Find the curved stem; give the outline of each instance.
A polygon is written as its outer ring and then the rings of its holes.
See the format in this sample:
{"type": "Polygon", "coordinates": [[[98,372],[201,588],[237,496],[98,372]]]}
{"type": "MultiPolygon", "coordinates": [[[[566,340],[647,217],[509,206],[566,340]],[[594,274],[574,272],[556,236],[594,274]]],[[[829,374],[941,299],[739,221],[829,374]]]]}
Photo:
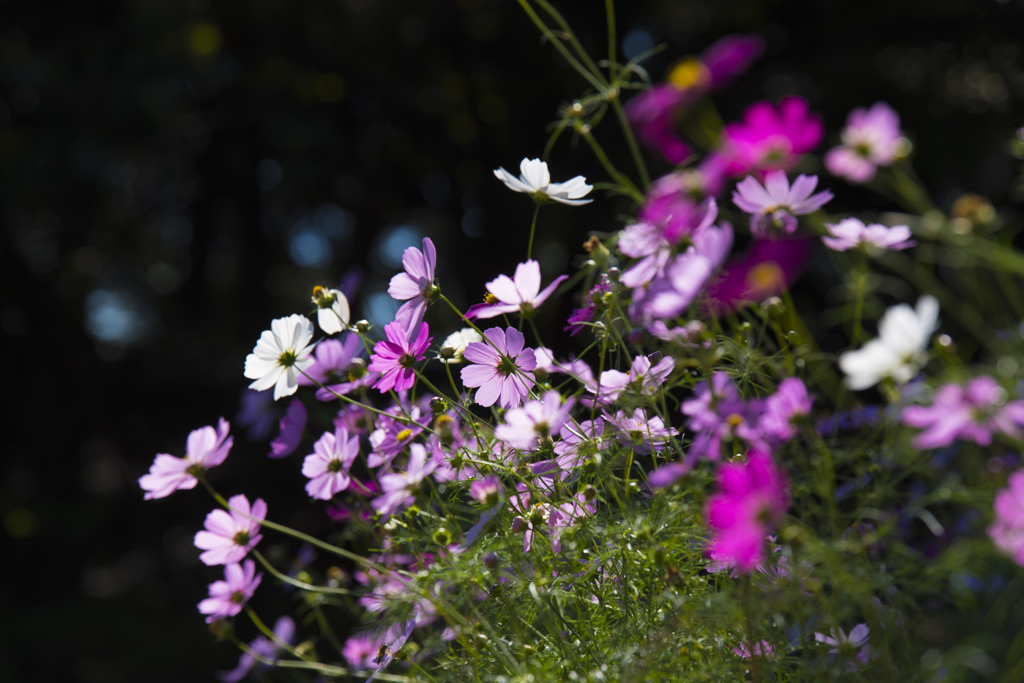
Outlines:
{"type": "Polygon", "coordinates": [[[268,571],[276,578],[284,582],[308,592],[330,594],[351,594],[350,590],[342,588],[322,587],[300,581],[282,573],[274,567],[269,562],[259,551],[254,549],[252,553],[263,566],[268,571]]]}
{"type": "Polygon", "coordinates": [[[540,204],[537,202],[531,226],[528,244],[527,259],[528,261],[531,257],[535,231],[540,208],[540,204]]]}

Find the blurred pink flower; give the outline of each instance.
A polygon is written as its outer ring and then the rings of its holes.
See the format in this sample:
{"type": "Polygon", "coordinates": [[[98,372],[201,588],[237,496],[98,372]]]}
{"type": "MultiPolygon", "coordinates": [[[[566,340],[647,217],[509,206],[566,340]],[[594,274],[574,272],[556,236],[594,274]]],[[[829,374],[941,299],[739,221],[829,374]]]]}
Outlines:
{"type": "Polygon", "coordinates": [[[764,187],[751,175],[737,184],[733,197],[734,203],[745,212],[752,214],[750,220],[751,232],[757,237],[766,237],[774,233],[792,234],[798,227],[796,216],[815,212],[834,197],[829,189],[812,195],[817,183],[817,176],[798,175],[791,187],[785,171],[777,170],[766,173],[764,187]]]}
{"type": "Polygon", "coordinates": [[[286,457],[295,451],[300,443],[307,420],[308,414],[301,400],[297,398],[292,400],[285,414],[279,422],[279,434],[270,444],[271,449],[267,456],[276,459],[286,457]]]}
{"type": "Polygon", "coordinates": [[[1024,566],[1024,471],[1018,471],[1009,475],[1006,488],[1000,489],[996,494],[994,502],[995,518],[988,528],[988,533],[996,546],[1011,556],[1018,565],[1024,566]]]}
{"type": "Polygon", "coordinates": [[[820,117],[809,113],[807,100],[797,97],[787,97],[782,99],[777,107],[766,101],[757,102],[749,107],[744,113],[742,122],[728,124],[723,131],[723,141],[720,152],[728,161],[724,171],[731,176],[738,176],[753,172],[758,173],[777,169],[788,170],[795,164],[799,156],[813,150],[821,142],[824,132],[820,117]]]}
{"type": "Polygon", "coordinates": [[[138,481],[141,488],[146,491],[145,500],[165,497],[177,490],[194,488],[200,476],[207,470],[222,463],[226,458],[233,444],[233,437],[228,436],[229,424],[224,418],[220,418],[217,428],[208,426],[192,431],[187,438],[186,447],[186,455],[182,458],[167,454],[157,454],[148,474],[142,476],[138,481]]]}
{"type": "Polygon", "coordinates": [[[909,239],[911,235],[909,227],[905,225],[898,225],[890,228],[880,224],[865,225],[861,220],[852,217],[841,220],[838,224],[824,224],[830,236],[822,238],[823,243],[828,247],[836,251],[843,251],[864,245],[882,249],[902,250],[917,245],[915,241],[909,239]]]}
{"type": "Polygon", "coordinates": [[[993,433],[1000,432],[1016,439],[1022,438],[1020,426],[1024,426],[1024,400],[1007,401],[1007,393],[992,377],[980,376],[969,381],[966,385],[946,384],[939,389],[931,406],[909,406],[902,411],[901,418],[905,424],[925,430],[913,438],[914,447],[920,449],[936,448],[948,445],[957,439],[971,440],[980,445],[987,446],[991,444],[993,433]]]}
{"type": "Polygon", "coordinates": [[[895,161],[899,141],[903,134],[900,128],[899,115],[886,103],[878,102],[869,109],[859,108],[850,112],[846,126],[841,134],[842,145],[831,149],[824,157],[825,167],[834,175],[845,178],[850,182],[858,184],[867,182],[874,178],[878,166],[889,166],[895,161]]]}

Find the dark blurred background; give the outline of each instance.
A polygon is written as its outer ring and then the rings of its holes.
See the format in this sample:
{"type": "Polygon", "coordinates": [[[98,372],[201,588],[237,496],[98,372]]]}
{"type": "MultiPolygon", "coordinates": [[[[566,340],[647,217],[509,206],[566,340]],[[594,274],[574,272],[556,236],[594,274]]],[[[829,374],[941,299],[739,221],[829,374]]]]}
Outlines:
{"type": "MultiPolygon", "coordinates": [[[[384,292],[405,248],[429,235],[438,246],[442,289],[460,305],[478,302],[486,280],[511,271],[523,255],[533,204],[505,189],[490,171],[540,154],[559,105],[582,93],[586,85],[543,40],[514,0],[153,0],[67,3],[0,1],[0,191],[4,237],[0,244],[0,383],[6,395],[0,485],[4,578],[0,583],[0,681],[204,681],[238,661],[232,645],[215,645],[195,607],[219,571],[200,565],[190,539],[212,504],[200,490],[145,504],[136,482],[158,451],[182,455],[187,432],[239,411],[244,357],[272,318],[307,310],[313,284],[358,283],[353,314],[383,325],[397,307],[384,292]]],[[[620,49],[627,58],[663,41],[669,48],[645,64],[656,80],[673,61],[733,32],[761,32],[767,53],[732,89],[714,98],[727,122],[755,100],[802,94],[823,117],[833,143],[849,109],[885,99],[900,111],[915,148],[915,166],[942,205],[971,190],[1006,205],[1017,170],[1006,148],[1024,113],[1024,9],[1018,0],[669,1],[633,0],[618,7],[620,49]]],[[[266,440],[249,441],[235,422],[236,447],[212,479],[226,493],[265,497],[272,517],[324,534],[331,522],[303,496],[297,455],[281,463],[266,460],[266,440]]],[[[555,206],[543,210],[535,251],[547,278],[572,270],[588,231],[618,228],[629,203],[601,200],[582,208],[555,206]]],[[[606,179],[588,150],[565,136],[550,158],[554,179],[606,179]]],[[[603,2],[561,4],[585,46],[604,57],[603,2]]],[[[880,199],[825,178],[838,196],[832,210],[885,209],[880,199]]],[[[596,135],[630,173],[620,133],[609,118],[596,135]]],[[[293,599],[263,591],[256,604],[269,621],[293,599]]],[[[437,342],[457,327],[453,315],[435,308],[429,315],[437,342]]],[[[545,321],[554,329],[572,302],[545,321]]],[[[651,155],[655,173],[669,167],[651,155]]]]}

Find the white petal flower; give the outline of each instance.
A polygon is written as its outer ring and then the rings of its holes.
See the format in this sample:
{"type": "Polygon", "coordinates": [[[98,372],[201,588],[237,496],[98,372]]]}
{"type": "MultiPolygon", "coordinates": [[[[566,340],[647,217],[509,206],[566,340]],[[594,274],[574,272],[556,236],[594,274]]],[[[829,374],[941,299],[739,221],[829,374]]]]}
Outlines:
{"type": "Polygon", "coordinates": [[[248,387],[253,390],[264,391],[274,386],[274,400],[296,393],[297,388],[297,379],[299,372],[306,370],[315,361],[311,354],[315,345],[310,343],[314,331],[312,323],[304,316],[296,314],[272,321],[271,330],[263,332],[252,353],[247,356],[245,363],[244,377],[255,380],[248,387]]]}
{"type": "Polygon", "coordinates": [[[463,361],[463,352],[468,344],[474,342],[482,342],[483,338],[477,331],[471,328],[464,328],[461,330],[453,333],[447,337],[441,347],[437,358],[445,363],[459,363],[463,361]]]}
{"type": "Polygon", "coordinates": [[[520,166],[521,174],[518,179],[502,167],[493,171],[494,175],[514,191],[529,194],[539,201],[551,200],[568,205],[580,205],[588,203],[593,199],[580,199],[591,191],[592,186],[587,184],[584,176],[577,176],[563,183],[551,183],[550,175],[546,162],[539,159],[528,159],[524,158],[520,166]]]}
{"type": "Polygon", "coordinates": [[[328,289],[318,286],[313,289],[312,302],[317,305],[317,312],[318,324],[326,334],[336,334],[345,329],[350,319],[350,310],[349,303],[346,297],[341,291],[334,289],[328,289]]]}
{"type": "Polygon", "coordinates": [[[870,341],[861,349],[844,353],[839,360],[839,366],[847,376],[845,382],[851,390],[867,389],[888,377],[901,384],[910,381],[927,361],[927,349],[932,335],[937,328],[939,305],[934,297],[926,295],[919,298],[915,310],[905,303],[887,309],[879,324],[879,337],[870,341]]]}

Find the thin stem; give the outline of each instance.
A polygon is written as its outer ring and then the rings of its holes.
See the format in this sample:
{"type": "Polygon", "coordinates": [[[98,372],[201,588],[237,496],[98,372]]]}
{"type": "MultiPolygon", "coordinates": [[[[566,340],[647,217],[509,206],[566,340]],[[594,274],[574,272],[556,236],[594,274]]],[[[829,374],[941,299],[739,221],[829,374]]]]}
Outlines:
{"type": "Polygon", "coordinates": [[[609,71],[610,81],[615,82],[617,75],[617,63],[616,59],[617,53],[616,26],[614,0],[605,0],[608,40],[608,51],[609,71]]]}
{"type": "Polygon", "coordinates": [[[596,89],[602,92],[606,91],[606,85],[578,61],[569,51],[562,42],[537,14],[527,0],[518,0],[519,4],[534,23],[576,71],[581,75],[596,89]]]}
{"type": "Polygon", "coordinates": [[[311,657],[301,653],[294,647],[285,641],[281,640],[272,630],[265,625],[252,608],[247,605],[245,608],[247,615],[260,631],[280,648],[285,650],[298,659],[309,661],[316,661],[311,657]]]}
{"type": "Polygon", "coordinates": [[[639,203],[643,201],[644,197],[630,180],[615,168],[601,146],[596,140],[589,128],[586,124],[578,123],[577,130],[590,146],[598,160],[612,179],[620,185],[623,190],[639,203]]]}
{"type": "Polygon", "coordinates": [[[863,308],[866,291],[867,280],[869,271],[866,256],[862,254],[859,257],[858,268],[855,268],[852,275],[855,281],[855,302],[853,320],[852,338],[855,342],[860,343],[863,337],[862,320],[863,308]]]}
{"type": "Polygon", "coordinates": [[[528,244],[527,259],[528,261],[531,257],[535,231],[540,208],[540,204],[537,202],[531,226],[528,244]]]}
{"type": "Polygon", "coordinates": [[[749,655],[751,678],[752,683],[758,683],[760,679],[760,674],[759,659],[756,653],[760,650],[755,645],[753,620],[750,605],[750,578],[749,575],[742,581],[743,586],[742,593],[743,609],[745,618],[747,634],[747,646],[749,655]]]}
{"type": "Polygon", "coordinates": [[[641,182],[645,191],[649,189],[650,183],[650,176],[642,153],[635,137],[635,135],[626,115],[619,96],[619,92],[615,92],[615,97],[611,101],[612,106],[621,127],[635,165],[640,176],[641,182]]]}
{"type": "Polygon", "coordinates": [[[257,550],[253,550],[252,553],[261,564],[277,579],[308,592],[330,594],[352,594],[348,589],[342,588],[322,587],[300,581],[280,572],[257,550]]]}
{"type": "MultiPolygon", "coordinates": [[[[354,675],[364,676],[374,673],[369,671],[353,671],[343,667],[299,660],[284,660],[268,657],[254,650],[232,635],[231,640],[244,652],[260,663],[281,668],[291,668],[312,670],[331,677],[340,677],[354,675]]],[[[415,679],[407,677],[383,673],[377,674],[377,679],[391,683],[415,683],[415,679]]]]}

